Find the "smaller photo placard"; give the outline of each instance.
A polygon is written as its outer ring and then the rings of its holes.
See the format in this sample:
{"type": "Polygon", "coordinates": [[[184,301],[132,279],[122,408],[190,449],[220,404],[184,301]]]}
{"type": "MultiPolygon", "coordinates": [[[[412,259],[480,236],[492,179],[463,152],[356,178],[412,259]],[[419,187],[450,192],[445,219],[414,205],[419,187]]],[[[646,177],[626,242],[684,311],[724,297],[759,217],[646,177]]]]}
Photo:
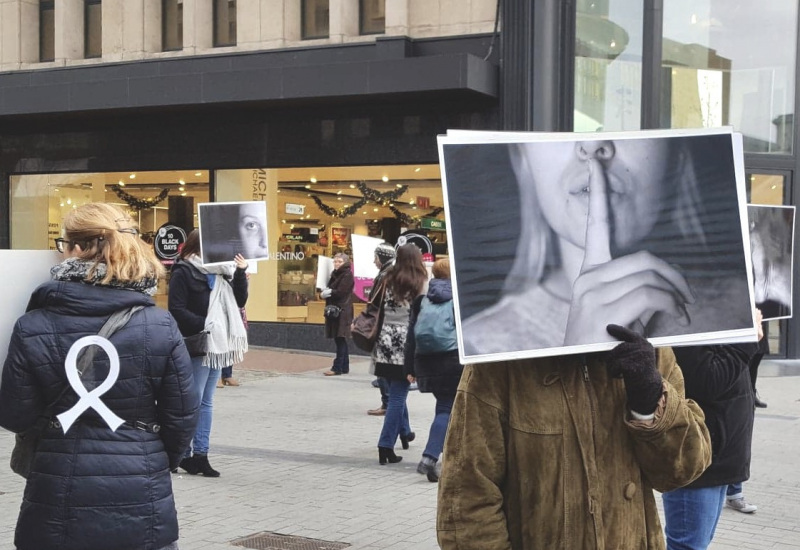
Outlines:
{"type": "Polygon", "coordinates": [[[236,254],[240,254],[247,260],[257,261],[269,259],[266,201],[244,201],[235,202],[199,203],[198,210],[201,256],[205,265],[211,265],[232,262],[236,254]]]}
{"type": "Polygon", "coordinates": [[[793,288],[792,284],[795,212],[795,206],[782,206],[747,204],[751,253],[754,283],[754,295],[756,306],[761,310],[764,321],[788,318],[792,317],[792,306],[793,288]]]}

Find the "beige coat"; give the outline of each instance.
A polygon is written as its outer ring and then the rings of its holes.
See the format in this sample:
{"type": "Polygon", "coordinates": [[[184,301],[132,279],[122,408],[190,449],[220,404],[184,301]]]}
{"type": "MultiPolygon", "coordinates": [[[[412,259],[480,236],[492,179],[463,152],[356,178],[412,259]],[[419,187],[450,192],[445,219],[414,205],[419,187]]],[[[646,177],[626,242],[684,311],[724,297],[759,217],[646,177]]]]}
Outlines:
{"type": "Polygon", "coordinates": [[[697,478],[711,462],[711,447],[702,411],[693,401],[684,399],[683,377],[670,348],[658,350],[658,365],[664,379],[664,392],[653,424],[631,421],[626,408],[624,380],[610,378],[601,353],[466,366],[450,420],[439,489],[437,526],[439,542],[443,550],[552,550],[606,550],[663,549],[665,545],[652,489],[664,491],[680,487],[697,478]]]}

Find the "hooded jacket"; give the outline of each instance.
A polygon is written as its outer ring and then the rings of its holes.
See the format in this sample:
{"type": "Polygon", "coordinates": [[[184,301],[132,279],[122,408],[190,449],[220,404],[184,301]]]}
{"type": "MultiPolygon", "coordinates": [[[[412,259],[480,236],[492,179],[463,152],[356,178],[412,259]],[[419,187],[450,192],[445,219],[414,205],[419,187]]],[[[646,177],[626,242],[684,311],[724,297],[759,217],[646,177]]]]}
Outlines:
{"type": "MultiPolygon", "coordinates": [[[[127,422],[158,423],[158,434],[123,424],[114,432],[91,407],[64,433],[60,427],[48,427],[41,438],[27,481],[14,541],[19,550],[108,550],[111,539],[115,550],[157,550],[178,539],[178,526],[169,468],[176,467],[195,430],[200,397],[193,391],[193,368],[176,323],[166,311],[155,307],[152,298],[138,292],[73,282],[51,281],[40,286],[31,297],[27,313],[16,322],[0,384],[0,426],[17,433],[29,429],[66,386],[65,361],[68,350],[81,337],[97,334],[112,312],[138,305],[145,307],[109,338],[121,358],[118,380],[100,399],[112,411],[127,422]]],[[[52,409],[55,415],[62,413],[78,402],[78,394],[70,387],[52,409]]],[[[96,385],[105,379],[109,362],[104,352],[99,351],[93,360],[96,385]]]]}
{"type": "MultiPolygon", "coordinates": [[[[463,369],[460,363],[457,349],[440,353],[422,354],[417,351],[414,330],[420,311],[423,296],[418,296],[412,304],[408,334],[405,346],[405,374],[415,376],[420,392],[454,396],[458,387],[463,369]]],[[[453,303],[452,284],[450,279],[434,279],[430,280],[426,296],[433,303],[453,303]]]]}
{"type": "Polygon", "coordinates": [[[629,419],[624,380],[610,377],[603,353],[542,358],[466,366],[452,411],[444,451],[444,463],[439,485],[437,527],[439,544],[443,550],[536,550],[540,549],[625,550],[664,549],[665,544],[652,489],[664,491],[680,487],[696,479],[711,462],[710,439],[699,406],[684,397],[683,378],[670,348],[657,349],[657,366],[663,377],[664,391],[652,424],[629,419]]]}

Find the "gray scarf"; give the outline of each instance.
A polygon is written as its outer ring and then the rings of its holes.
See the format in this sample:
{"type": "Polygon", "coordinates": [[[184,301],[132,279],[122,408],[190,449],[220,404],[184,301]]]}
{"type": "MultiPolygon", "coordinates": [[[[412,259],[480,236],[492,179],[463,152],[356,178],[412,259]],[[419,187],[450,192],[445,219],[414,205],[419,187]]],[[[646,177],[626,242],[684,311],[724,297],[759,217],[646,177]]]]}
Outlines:
{"type": "Polygon", "coordinates": [[[203,365],[215,369],[227,367],[241,362],[248,349],[247,334],[232,287],[224,276],[232,277],[235,269],[232,265],[226,265],[204,266],[198,256],[194,255],[184,260],[203,274],[214,277],[205,324],[205,330],[209,332],[208,341],[208,352],[203,359],[203,365]]]}

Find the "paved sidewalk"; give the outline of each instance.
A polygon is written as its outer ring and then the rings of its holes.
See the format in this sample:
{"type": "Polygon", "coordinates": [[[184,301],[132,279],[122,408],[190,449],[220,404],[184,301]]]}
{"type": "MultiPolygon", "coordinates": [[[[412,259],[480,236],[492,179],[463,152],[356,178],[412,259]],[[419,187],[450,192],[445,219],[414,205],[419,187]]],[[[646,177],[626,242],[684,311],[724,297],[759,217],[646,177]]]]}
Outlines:
{"type": "MultiPolygon", "coordinates": [[[[353,550],[436,550],[434,525],[437,486],[414,472],[425,442],[435,403],[432,396],[411,391],[408,401],[411,420],[418,437],[407,451],[397,451],[405,458],[400,464],[380,466],[377,460],[377,440],[383,418],[366,416],[366,410],[379,405],[379,391],[371,387],[367,358],[353,357],[349,376],[325,377],[320,374],[330,366],[332,355],[295,353],[278,350],[253,350],[233,374],[243,382],[241,388],[225,387],[216,394],[210,457],[212,464],[223,473],[219,479],[207,479],[200,476],[176,475],[172,476],[181,523],[181,550],[232,550],[231,541],[260,532],[272,532],[350,544],[353,550]]],[[[800,500],[800,369],[765,364],[758,386],[762,397],[770,407],[757,413],[753,453],[752,480],[745,485],[746,498],[760,507],[756,514],[748,515],[724,509],[712,550],[798,549],[800,500]]],[[[0,549],[13,548],[13,533],[24,481],[2,466],[0,470],[0,549]]],[[[3,431],[0,435],[0,458],[5,465],[14,436],[3,431]]]]}

